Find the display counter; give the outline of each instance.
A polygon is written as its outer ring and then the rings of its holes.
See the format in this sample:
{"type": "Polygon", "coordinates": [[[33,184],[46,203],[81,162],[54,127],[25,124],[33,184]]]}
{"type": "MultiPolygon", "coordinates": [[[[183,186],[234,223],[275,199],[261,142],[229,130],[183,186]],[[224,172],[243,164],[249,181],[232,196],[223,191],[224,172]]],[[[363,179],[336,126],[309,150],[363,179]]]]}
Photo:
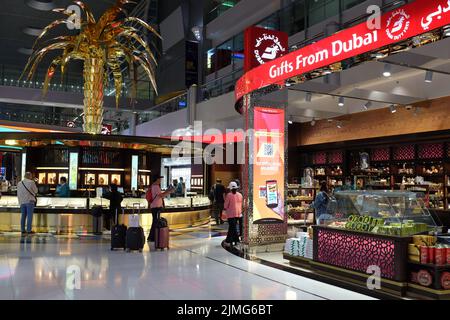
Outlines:
{"type": "MultiPolygon", "coordinates": [[[[101,198],[72,198],[38,197],[33,223],[33,229],[37,232],[55,233],[59,234],[64,233],[90,233],[93,229],[93,218],[90,214],[90,210],[95,206],[101,206],[106,209],[109,208],[109,200],[101,198]]],[[[161,216],[167,219],[171,229],[178,229],[207,224],[210,220],[210,202],[207,197],[200,196],[196,197],[178,198],[165,199],[165,209],[161,216]]],[[[17,197],[11,196],[3,196],[0,200],[0,232],[16,232],[20,231],[20,209],[17,197]]],[[[140,198],[124,198],[122,205],[123,209],[121,213],[120,222],[128,225],[128,215],[135,213],[140,215],[140,224],[146,231],[150,229],[152,222],[152,218],[151,211],[148,207],[146,199],[140,198]]]]}
{"type": "Polygon", "coordinates": [[[398,296],[414,293],[421,297],[425,296],[447,300],[450,296],[450,256],[446,253],[450,252],[449,237],[441,232],[422,199],[412,192],[378,191],[342,191],[331,195],[326,209],[330,218],[325,225],[313,226],[309,233],[298,233],[296,237],[287,240],[283,256],[293,265],[310,268],[319,274],[335,281],[340,281],[346,285],[353,284],[359,286],[365,286],[373,273],[378,272],[381,292],[398,296]]]}

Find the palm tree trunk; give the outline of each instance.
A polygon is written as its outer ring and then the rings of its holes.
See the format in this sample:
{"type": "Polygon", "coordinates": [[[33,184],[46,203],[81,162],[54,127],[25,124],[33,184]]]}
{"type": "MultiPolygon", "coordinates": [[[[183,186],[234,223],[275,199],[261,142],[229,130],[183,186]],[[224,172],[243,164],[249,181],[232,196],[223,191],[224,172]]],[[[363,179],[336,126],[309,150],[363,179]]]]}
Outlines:
{"type": "Polygon", "coordinates": [[[84,121],[83,128],[85,133],[96,134],[100,134],[102,130],[103,117],[104,75],[104,62],[102,58],[91,58],[84,61],[84,121]]]}

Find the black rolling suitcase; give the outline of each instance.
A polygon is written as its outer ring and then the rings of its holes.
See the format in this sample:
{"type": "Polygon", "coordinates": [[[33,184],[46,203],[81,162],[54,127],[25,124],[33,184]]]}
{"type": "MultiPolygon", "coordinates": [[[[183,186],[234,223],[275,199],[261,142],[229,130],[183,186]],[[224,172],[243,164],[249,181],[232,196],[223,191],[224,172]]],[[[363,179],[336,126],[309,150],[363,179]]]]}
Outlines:
{"type": "MultiPolygon", "coordinates": [[[[118,213],[117,209],[116,212],[116,219],[117,223],[112,227],[111,232],[111,250],[118,249],[126,249],[126,244],[127,228],[128,227],[123,224],[119,224],[118,213]]],[[[123,210],[123,214],[124,216],[124,212],[123,210]]]]}
{"type": "MultiPolygon", "coordinates": [[[[134,227],[129,227],[126,232],[126,248],[127,252],[133,251],[137,251],[142,252],[145,244],[145,236],[143,228],[140,226],[132,226],[134,227]]],[[[135,206],[133,204],[133,215],[135,214],[134,210],[135,206]]],[[[138,213],[138,215],[140,211],[140,207],[139,206],[138,213]]]]}

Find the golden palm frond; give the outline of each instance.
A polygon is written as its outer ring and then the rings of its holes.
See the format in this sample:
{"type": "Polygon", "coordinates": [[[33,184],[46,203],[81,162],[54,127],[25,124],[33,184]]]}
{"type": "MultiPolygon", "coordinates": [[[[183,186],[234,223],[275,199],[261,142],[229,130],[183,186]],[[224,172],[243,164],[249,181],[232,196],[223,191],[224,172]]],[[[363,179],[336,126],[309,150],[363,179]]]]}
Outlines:
{"type": "Polygon", "coordinates": [[[104,83],[108,81],[107,71],[111,72],[114,84],[116,99],[116,106],[119,107],[119,99],[123,90],[123,82],[122,67],[124,63],[128,63],[129,76],[132,86],[132,96],[136,95],[137,67],[141,66],[149,78],[153,89],[157,92],[155,72],[157,61],[154,51],[157,47],[152,43],[152,50],[144,38],[145,34],[141,29],[161,38],[157,30],[140,18],[129,16],[123,6],[135,2],[127,0],[117,0],[115,5],[108,9],[96,20],[90,8],[85,2],[76,0],[74,3],[80,7],[84,17],[80,17],[81,27],[77,35],[64,35],[44,40],[49,33],[59,25],[72,24],[70,20],[74,13],[66,9],[56,9],[52,11],[65,15],[67,18],[55,20],[43,29],[33,46],[33,52],[23,72],[21,79],[26,73],[28,79],[32,79],[39,64],[49,52],[58,50],[62,52],[49,64],[44,83],[43,96],[45,97],[51,82],[58,69],[64,74],[68,63],[72,60],[84,60],[84,86],[85,120],[84,127],[86,132],[97,133],[101,131],[103,108],[103,91],[104,83]]]}

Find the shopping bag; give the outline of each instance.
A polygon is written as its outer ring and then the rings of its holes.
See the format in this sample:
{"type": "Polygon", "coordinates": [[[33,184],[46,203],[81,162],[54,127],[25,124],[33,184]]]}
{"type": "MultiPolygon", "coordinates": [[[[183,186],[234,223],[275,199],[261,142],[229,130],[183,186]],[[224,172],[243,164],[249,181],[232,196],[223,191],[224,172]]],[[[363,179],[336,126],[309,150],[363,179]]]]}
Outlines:
{"type": "Polygon", "coordinates": [[[226,210],[223,210],[221,213],[221,220],[223,221],[227,221],[227,217],[226,210]]]}

